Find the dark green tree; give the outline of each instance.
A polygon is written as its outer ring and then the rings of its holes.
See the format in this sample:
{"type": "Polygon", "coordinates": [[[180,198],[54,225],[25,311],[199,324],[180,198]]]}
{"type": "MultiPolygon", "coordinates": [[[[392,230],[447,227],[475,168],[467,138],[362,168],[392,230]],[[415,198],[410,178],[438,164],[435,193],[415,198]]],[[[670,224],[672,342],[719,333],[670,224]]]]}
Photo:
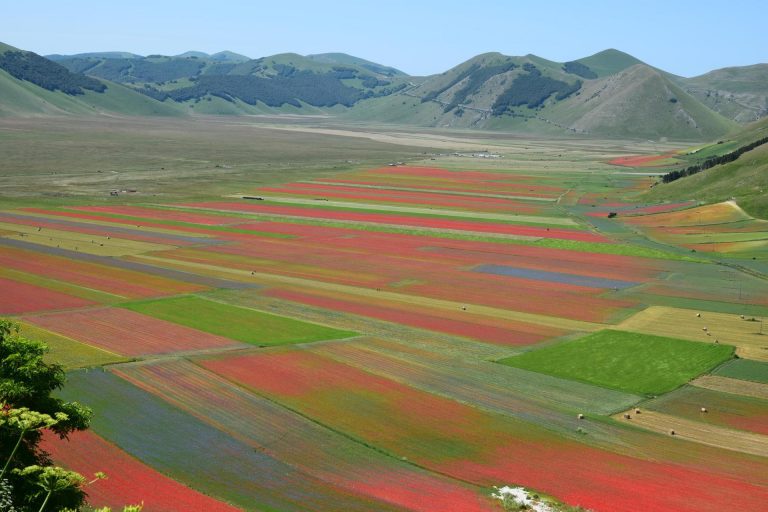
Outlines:
{"type": "Polygon", "coordinates": [[[12,501],[17,510],[39,510],[44,505],[57,510],[65,507],[78,508],[84,503],[85,494],[80,485],[80,479],[72,477],[67,480],[74,484],[68,487],[58,482],[52,492],[40,482],[49,483],[52,469],[31,471],[29,467],[52,468],[50,458],[39,446],[44,428],[63,438],[73,431],[87,429],[90,423],[91,410],[75,402],[66,402],[51,395],[64,385],[65,373],[61,365],[48,363],[43,359],[48,350],[44,343],[26,339],[19,332],[19,325],[7,320],[0,320],[0,464],[3,469],[0,478],[10,484],[12,501]]]}

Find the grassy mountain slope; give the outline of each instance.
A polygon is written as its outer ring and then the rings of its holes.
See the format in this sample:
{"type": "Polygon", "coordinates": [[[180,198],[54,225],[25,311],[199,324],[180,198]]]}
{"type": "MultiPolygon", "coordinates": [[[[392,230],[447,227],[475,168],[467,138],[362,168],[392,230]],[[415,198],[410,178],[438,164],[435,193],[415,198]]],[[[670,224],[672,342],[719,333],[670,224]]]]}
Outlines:
{"type": "Polygon", "coordinates": [[[135,53],[114,51],[115,52],[92,52],[69,55],[53,54],[43,56],[55,62],[72,59],[86,59],[90,58],[99,59],[140,59],[144,57],[135,53]]]}
{"type": "Polygon", "coordinates": [[[85,115],[90,114],[154,115],[171,116],[181,115],[182,110],[177,107],[151,99],[119,84],[110,83],[104,93],[96,93],[88,90],[83,95],[71,96],[59,91],[49,91],[26,81],[16,79],[0,69],[0,116],[62,115],[69,114],[85,115]]]}
{"type": "Polygon", "coordinates": [[[644,64],[637,64],[621,72],[602,79],[587,82],[578,96],[573,96],[551,108],[547,115],[561,123],[582,132],[597,135],[656,139],[661,137],[696,140],[715,138],[735,129],[735,124],[707,108],[680,88],[662,73],[644,64]]]}
{"type": "Polygon", "coordinates": [[[700,76],[682,80],[681,84],[687,91],[709,107],[729,118],[741,123],[754,121],[768,115],[768,64],[758,64],[753,66],[732,67],[715,70],[700,76]]]}
{"type": "Polygon", "coordinates": [[[372,67],[388,74],[394,71],[354,57],[334,54],[326,58],[314,59],[291,53],[281,54],[251,60],[230,52],[222,52],[211,56],[198,52],[188,52],[176,57],[154,56],[138,59],[81,58],[60,61],[70,70],[91,76],[123,83],[148,96],[166,103],[173,103],[190,112],[213,114],[296,113],[317,114],[338,105],[350,106],[364,99],[386,95],[405,85],[403,75],[391,76],[373,71],[372,67]]]}
{"type": "Polygon", "coordinates": [[[587,66],[595,72],[600,77],[604,77],[618,73],[637,64],[644,64],[640,60],[630,55],[615,49],[607,49],[591,56],[580,59],[576,61],[587,66]]]}
{"type": "MultiPolygon", "coordinates": [[[[646,199],[653,201],[687,199],[693,199],[711,203],[724,201],[734,198],[741,207],[751,215],[758,218],[768,219],[768,144],[765,144],[743,154],[735,161],[708,169],[692,176],[682,178],[667,184],[660,184],[645,194],[646,199]]],[[[728,152],[735,146],[741,146],[768,136],[768,117],[747,127],[734,135],[728,143],[712,145],[713,150],[722,146],[720,153],[728,152]]]]}
{"type": "Polygon", "coordinates": [[[25,52],[1,43],[0,48],[0,115],[9,116],[110,113],[134,115],[179,115],[180,109],[156,101],[118,84],[107,83],[70,72],[58,64],[30,52],[25,52]]]}
{"type": "Polygon", "coordinates": [[[357,57],[342,53],[325,53],[308,55],[305,58],[319,62],[342,65],[351,65],[360,67],[381,75],[390,76],[405,76],[405,73],[395,68],[383,65],[357,57]]]}
{"type": "Polygon", "coordinates": [[[421,124],[432,126],[521,131],[530,133],[560,135],[577,133],[591,136],[691,140],[706,140],[721,136],[737,129],[736,124],[708,108],[683,90],[669,75],[644,64],[628,55],[612,49],[585,59],[568,63],[558,63],[532,55],[512,58],[495,52],[479,55],[442,74],[429,77],[389,97],[366,101],[356,105],[346,116],[359,121],[371,116],[382,121],[421,124]],[[617,69],[622,69],[614,74],[604,75],[617,69]]]}

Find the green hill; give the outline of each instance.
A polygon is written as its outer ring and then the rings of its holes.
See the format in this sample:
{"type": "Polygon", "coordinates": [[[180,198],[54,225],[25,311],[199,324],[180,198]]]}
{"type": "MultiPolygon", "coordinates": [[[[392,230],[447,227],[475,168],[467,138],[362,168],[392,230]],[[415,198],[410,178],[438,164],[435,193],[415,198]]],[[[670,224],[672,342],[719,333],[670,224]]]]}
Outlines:
{"type": "Polygon", "coordinates": [[[405,76],[405,73],[395,68],[383,65],[343,53],[326,53],[322,54],[306,55],[308,59],[323,63],[343,65],[351,65],[360,67],[381,75],[390,76],[405,76]]]}
{"type": "Polygon", "coordinates": [[[179,115],[180,109],[156,101],[121,85],[106,82],[77,73],[73,73],[59,64],[44,58],[32,52],[27,52],[2,44],[0,48],[0,115],[7,116],[114,113],[132,115],[179,115]]]}
{"type": "Polygon", "coordinates": [[[192,51],[176,56],[151,55],[143,57],[121,52],[88,53],[71,56],[53,56],[58,63],[4,45],[0,47],[0,58],[9,74],[19,79],[18,55],[35,62],[33,68],[42,70],[35,79],[28,73],[25,79],[45,89],[71,96],[84,96],[80,100],[43,94],[36,102],[37,90],[3,85],[9,91],[0,102],[0,111],[6,115],[23,115],[27,112],[87,112],[112,111],[141,114],[313,114],[332,115],[344,120],[505,131],[545,135],[574,135],[639,139],[712,140],[736,131],[739,123],[768,113],[768,65],[721,69],[689,80],[646,65],[631,55],[612,49],[570,62],[555,62],[532,54],[516,57],[495,53],[481,54],[441,74],[424,77],[410,77],[396,69],[342,53],[304,55],[285,53],[254,59],[226,51],[212,55],[192,51]],[[110,82],[124,84],[121,89],[110,82]]]}
{"type": "Polygon", "coordinates": [[[543,134],[577,134],[608,137],[696,140],[707,140],[729,133],[737,128],[736,124],[708,108],[686,92],[666,74],[642,63],[629,55],[613,50],[609,50],[585,59],[562,64],[532,55],[512,57],[493,52],[479,55],[442,74],[428,77],[419,83],[413,82],[397,94],[356,104],[344,117],[361,121],[371,117],[387,122],[411,123],[443,127],[476,128],[543,134]],[[623,70],[607,76],[600,75],[619,68],[623,70]]]}
{"type": "Polygon", "coordinates": [[[70,70],[103,79],[122,83],[147,96],[166,103],[172,103],[191,113],[222,114],[232,115],[262,113],[324,113],[318,110],[340,106],[349,107],[362,100],[388,95],[405,86],[403,76],[389,76],[396,71],[354,57],[338,54],[314,59],[291,53],[282,54],[256,59],[249,59],[231,52],[221,52],[211,56],[197,51],[172,57],[155,55],[139,59],[77,58],[59,61],[70,70]],[[371,71],[380,68],[383,73],[371,71]]]}
{"type": "MultiPolygon", "coordinates": [[[[768,219],[768,144],[764,144],[754,149],[744,153],[733,162],[716,166],[693,175],[665,184],[659,184],[643,196],[650,201],[692,199],[712,203],[733,199],[746,211],[754,217],[768,219]]],[[[768,117],[746,127],[722,143],[713,145],[697,153],[704,153],[708,155],[723,154],[755,141],[768,137],[768,117]]]]}
{"type": "Polygon", "coordinates": [[[114,52],[93,52],[70,55],[53,54],[43,56],[46,58],[55,62],[72,59],[86,59],[90,58],[99,59],[103,58],[106,59],[141,59],[143,56],[127,52],[122,52],[116,51],[114,52]]]}
{"type": "Polygon", "coordinates": [[[629,68],[637,64],[644,64],[642,61],[630,55],[615,49],[608,49],[575,61],[586,66],[595,72],[598,77],[604,77],[616,74],[629,68]]]}
{"type": "Polygon", "coordinates": [[[732,67],[715,70],[700,76],[681,80],[681,84],[687,91],[709,107],[729,118],[741,123],[751,122],[768,115],[768,64],[758,64],[753,66],[732,67]]]}

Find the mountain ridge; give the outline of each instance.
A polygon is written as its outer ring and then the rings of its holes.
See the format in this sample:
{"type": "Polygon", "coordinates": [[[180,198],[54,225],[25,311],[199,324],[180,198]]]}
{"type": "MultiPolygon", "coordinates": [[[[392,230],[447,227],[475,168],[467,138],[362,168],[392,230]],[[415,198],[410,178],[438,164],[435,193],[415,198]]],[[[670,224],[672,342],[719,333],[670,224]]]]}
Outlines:
{"type": "MultiPolygon", "coordinates": [[[[424,77],[410,76],[399,70],[344,53],[299,54],[286,53],[252,59],[226,50],[215,54],[191,51],[175,56],[150,55],[145,57],[127,52],[91,52],[71,56],[55,55],[50,56],[75,76],[86,76],[100,81],[107,90],[112,82],[123,86],[121,93],[135,92],[145,97],[150,111],[183,114],[325,114],[352,121],[375,121],[422,126],[469,128],[547,134],[572,134],[612,137],[706,140],[734,131],[740,123],[768,114],[768,65],[726,68],[688,79],[655,68],[620,50],[608,49],[570,62],[557,62],[532,54],[511,57],[495,51],[477,55],[442,73],[424,77]]],[[[0,111],[8,115],[22,115],[24,108],[4,106],[0,96],[0,111]]],[[[0,43],[0,53],[20,50],[0,43]]],[[[35,113],[41,109],[27,100],[22,103],[35,113]]]]}

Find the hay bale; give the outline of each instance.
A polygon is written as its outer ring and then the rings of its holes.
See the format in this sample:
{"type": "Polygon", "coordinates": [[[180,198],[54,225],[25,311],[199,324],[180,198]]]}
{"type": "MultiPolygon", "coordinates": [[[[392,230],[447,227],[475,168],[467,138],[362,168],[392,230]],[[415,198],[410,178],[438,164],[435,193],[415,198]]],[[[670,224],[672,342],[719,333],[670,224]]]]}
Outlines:
{"type": "Polygon", "coordinates": [[[628,413],[626,413],[623,415],[624,419],[630,420],[631,419],[631,415],[628,413]]]}
{"type": "Polygon", "coordinates": [[[700,413],[707,413],[708,411],[706,407],[701,407],[700,411],[702,412],[700,413]]]}
{"type": "Polygon", "coordinates": [[[635,414],[641,414],[641,410],[638,408],[635,409],[635,414]]]}
{"type": "Polygon", "coordinates": [[[585,418],[584,414],[580,413],[579,412],[578,416],[577,416],[579,420],[583,420],[585,418]]]}

